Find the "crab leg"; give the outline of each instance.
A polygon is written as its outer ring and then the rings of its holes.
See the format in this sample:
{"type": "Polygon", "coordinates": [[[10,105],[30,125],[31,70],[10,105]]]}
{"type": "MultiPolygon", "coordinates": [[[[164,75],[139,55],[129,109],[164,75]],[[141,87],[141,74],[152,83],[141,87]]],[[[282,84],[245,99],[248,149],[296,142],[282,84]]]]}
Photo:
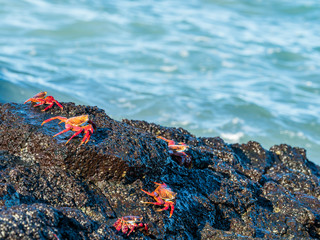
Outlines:
{"type": "Polygon", "coordinates": [[[86,139],[87,140],[83,143],[88,144],[86,143],[90,140],[91,134],[88,133],[90,132],[88,132],[85,137],[86,139]]]}
{"type": "Polygon", "coordinates": [[[174,204],[172,204],[174,203],[170,204],[171,208],[170,213],[170,217],[169,215],[170,219],[172,215],[174,210],[174,204]]]}
{"type": "Polygon", "coordinates": [[[86,131],[85,135],[82,140],[80,145],[82,145],[84,142],[86,144],[89,140],[91,136],[89,131],[86,131]]]}
{"type": "Polygon", "coordinates": [[[161,198],[157,197],[154,193],[151,193],[151,194],[145,191],[143,191],[149,195],[154,197],[156,201],[157,202],[142,202],[144,203],[156,205],[160,205],[164,204],[164,202],[161,198]]]}
{"type": "Polygon", "coordinates": [[[57,137],[56,136],[69,131],[70,130],[72,129],[70,128],[66,128],[66,129],[54,135],[53,137],[57,137]]]}
{"type": "Polygon", "coordinates": [[[89,138],[87,136],[87,132],[86,134],[83,138],[79,146],[83,144],[86,144],[87,143],[86,139],[89,138]]]}
{"type": "MultiPolygon", "coordinates": [[[[159,212],[162,211],[169,209],[170,205],[171,206],[170,215],[169,217],[171,217],[173,213],[174,209],[174,204],[166,203],[164,208],[157,210],[155,210],[159,212]]],[[[162,202],[144,202],[142,203],[149,204],[157,205],[161,205],[164,203],[162,202]]]]}
{"type": "MultiPolygon", "coordinates": [[[[53,103],[52,103],[44,109],[41,111],[45,111],[50,108],[55,104],[53,103]]],[[[42,104],[41,103],[41,105],[42,105],[42,104]]]]}
{"type": "Polygon", "coordinates": [[[154,184],[159,185],[159,186],[163,184],[155,182],[154,183],[154,184]]]}
{"type": "Polygon", "coordinates": [[[122,232],[125,233],[128,231],[128,228],[126,224],[125,223],[121,223],[123,224],[121,228],[122,232]]]}
{"type": "Polygon", "coordinates": [[[169,145],[173,145],[176,143],[172,140],[169,140],[163,137],[159,136],[156,138],[159,138],[167,142],[168,142],[169,145]]]}
{"type": "Polygon", "coordinates": [[[28,102],[33,100],[35,98],[30,98],[23,103],[26,104],[28,102]]]}
{"type": "Polygon", "coordinates": [[[42,125],[53,120],[58,119],[61,121],[59,124],[62,122],[64,122],[68,119],[67,118],[58,116],[51,118],[44,121],[43,121],[41,125],[42,125]]]}
{"type": "MultiPolygon", "coordinates": [[[[161,205],[164,203],[158,202],[143,202],[141,203],[150,204],[157,205],[161,205]]],[[[161,209],[161,211],[162,211],[162,210],[161,209]]]]}
{"type": "Polygon", "coordinates": [[[169,209],[169,208],[171,205],[170,216],[169,215],[170,219],[172,215],[174,210],[174,204],[168,203],[169,204],[165,204],[165,207],[159,210],[155,210],[157,211],[160,212],[158,211],[163,211],[169,209]]]}
{"type": "Polygon", "coordinates": [[[120,231],[123,223],[123,218],[122,218],[120,219],[119,219],[115,222],[113,226],[115,227],[117,231],[120,231]]]}
{"type": "Polygon", "coordinates": [[[151,196],[154,196],[154,194],[146,191],[142,189],[140,190],[147,194],[151,196]]]}
{"type": "MultiPolygon", "coordinates": [[[[90,139],[91,135],[93,132],[93,126],[87,126],[84,128],[85,134],[85,135],[80,145],[82,145],[84,143],[86,144],[90,139]]],[[[90,124],[92,124],[91,122],[90,124]]]]}
{"type": "Polygon", "coordinates": [[[45,104],[45,102],[41,102],[35,105],[33,106],[35,107],[45,104]]]}
{"type": "MultiPolygon", "coordinates": [[[[67,144],[71,139],[80,134],[83,130],[81,129],[82,130],[78,131],[72,135],[72,137],[65,143],[67,144]]],[[[81,144],[80,143],[80,145],[81,145],[81,144]]]]}
{"type": "Polygon", "coordinates": [[[54,101],[63,111],[63,107],[58,101],[54,100],[54,101]]]}
{"type": "Polygon", "coordinates": [[[35,107],[45,104],[45,100],[41,99],[35,99],[34,103],[35,102],[41,102],[33,106],[35,107]]]}
{"type": "Polygon", "coordinates": [[[91,138],[91,134],[87,137],[87,141],[86,139],[85,144],[87,144],[87,143],[90,139],[91,138]]]}
{"type": "Polygon", "coordinates": [[[165,204],[165,207],[161,209],[155,211],[159,211],[157,212],[167,210],[169,207],[169,205],[165,204]]]}
{"type": "Polygon", "coordinates": [[[42,99],[38,98],[31,97],[33,98],[30,98],[24,102],[24,104],[30,101],[31,102],[38,102],[43,101],[43,103],[46,102],[42,99]]]}
{"type": "Polygon", "coordinates": [[[140,223],[138,227],[144,227],[145,230],[148,231],[148,225],[146,224],[140,223]]]}
{"type": "Polygon", "coordinates": [[[139,226],[137,224],[133,224],[133,226],[127,235],[128,236],[134,231],[135,233],[135,230],[134,229],[139,226]]]}

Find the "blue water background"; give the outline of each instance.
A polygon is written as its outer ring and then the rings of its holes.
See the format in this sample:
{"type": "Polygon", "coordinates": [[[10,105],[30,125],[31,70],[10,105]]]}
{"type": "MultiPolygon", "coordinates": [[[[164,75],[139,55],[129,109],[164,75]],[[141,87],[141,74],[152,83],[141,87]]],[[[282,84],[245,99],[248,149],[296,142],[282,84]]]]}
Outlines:
{"type": "Polygon", "coordinates": [[[284,143],[305,148],[309,159],[320,165],[320,0],[300,0],[294,1],[280,0],[193,0],[189,1],[175,0],[152,1],[58,0],[0,0],[0,102],[23,102],[43,89],[60,101],[72,101],[79,104],[94,105],[104,109],[108,115],[119,120],[123,118],[144,120],[167,126],[183,127],[198,136],[220,136],[228,143],[238,142],[245,143],[250,140],[258,141],[267,149],[273,145],[284,143]]]}

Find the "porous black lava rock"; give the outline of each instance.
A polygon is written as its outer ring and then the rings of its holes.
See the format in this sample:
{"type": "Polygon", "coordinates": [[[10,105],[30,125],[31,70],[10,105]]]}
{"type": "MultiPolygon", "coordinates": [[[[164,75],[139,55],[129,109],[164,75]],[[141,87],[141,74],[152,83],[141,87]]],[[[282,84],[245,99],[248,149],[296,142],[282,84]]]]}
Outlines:
{"type": "Polygon", "coordinates": [[[63,112],[56,106],[46,112],[41,111],[44,107],[35,108],[30,104],[0,103],[0,239],[177,239],[320,239],[320,168],[306,158],[306,150],[282,144],[274,146],[267,150],[258,143],[251,141],[246,144],[227,144],[220,137],[206,138],[197,137],[182,128],[170,128],[143,121],[125,120],[117,121],[107,116],[103,110],[88,106],[78,106],[72,103],[62,103],[64,107],[63,112]],[[41,125],[44,120],[56,116],[70,117],[89,114],[97,128],[87,145],[79,145],[83,136],[79,135],[66,144],[73,133],[69,132],[53,138],[53,135],[63,130],[64,124],[59,125],[57,120],[41,125]],[[173,216],[169,219],[169,211],[158,212],[163,206],[148,205],[143,203],[155,201],[141,190],[153,191],[156,187],[153,182],[163,182],[169,185],[177,195],[173,216]],[[193,162],[191,169],[180,166],[170,155],[165,141],[155,138],[160,136],[190,145],[188,152],[193,162]],[[142,216],[144,222],[149,225],[149,232],[138,229],[128,237],[111,226],[117,219],[127,215],[142,216]]]}

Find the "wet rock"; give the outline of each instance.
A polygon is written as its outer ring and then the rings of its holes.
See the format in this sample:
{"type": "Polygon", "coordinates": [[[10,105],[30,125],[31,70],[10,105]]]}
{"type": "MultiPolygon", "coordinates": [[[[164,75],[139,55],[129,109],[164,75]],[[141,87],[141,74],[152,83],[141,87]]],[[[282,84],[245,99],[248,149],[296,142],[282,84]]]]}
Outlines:
{"type": "Polygon", "coordinates": [[[220,137],[198,138],[182,128],[170,128],[147,122],[130,120],[117,121],[107,116],[103,110],[88,106],[77,106],[72,103],[62,103],[64,107],[63,112],[56,106],[46,112],[41,111],[44,107],[35,108],[30,104],[0,104],[0,238],[13,239],[127,239],[126,235],[115,230],[112,226],[118,218],[128,215],[143,216],[143,221],[149,225],[149,232],[138,230],[130,235],[128,239],[252,239],[256,238],[273,239],[318,239],[320,235],[320,167],[308,160],[304,149],[292,147],[284,144],[266,150],[259,143],[251,141],[246,144],[227,144],[220,137]],[[97,128],[87,145],[79,145],[83,136],[74,137],[66,146],[66,141],[72,136],[71,132],[52,137],[64,129],[64,124],[59,125],[57,120],[41,125],[42,121],[55,116],[72,117],[88,113],[97,126],[97,128]],[[152,192],[156,187],[154,182],[166,182],[177,195],[173,216],[169,219],[169,211],[157,211],[164,207],[142,203],[156,201],[140,189],[152,192]],[[155,137],[160,136],[190,145],[188,152],[193,162],[191,169],[181,166],[171,157],[166,143],[155,137]]]}

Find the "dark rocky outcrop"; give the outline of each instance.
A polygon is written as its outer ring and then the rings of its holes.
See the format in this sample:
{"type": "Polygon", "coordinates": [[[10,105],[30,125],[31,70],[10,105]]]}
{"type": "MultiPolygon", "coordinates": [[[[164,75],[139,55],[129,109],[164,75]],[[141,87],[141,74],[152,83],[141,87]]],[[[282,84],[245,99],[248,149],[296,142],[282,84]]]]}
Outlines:
{"type": "Polygon", "coordinates": [[[56,106],[45,113],[29,104],[0,104],[0,239],[127,239],[125,235],[116,231],[112,226],[118,217],[129,215],[141,215],[150,228],[148,233],[138,230],[130,235],[130,239],[252,239],[256,238],[275,239],[320,239],[320,168],[308,160],[304,149],[289,146],[285,144],[274,146],[269,150],[264,149],[259,143],[250,141],[246,144],[226,144],[220,137],[208,138],[198,138],[182,128],[169,128],[146,122],[129,120],[116,121],[107,116],[103,110],[88,106],[77,106],[72,103],[65,103],[63,112],[56,106]],[[53,135],[64,129],[56,120],[41,126],[42,121],[54,116],[71,117],[89,113],[98,128],[87,145],[78,146],[82,137],[75,137],[69,144],[64,145],[72,133],[66,133],[53,138],[53,135]],[[169,211],[157,212],[158,207],[141,203],[154,200],[142,192],[141,188],[151,192],[155,189],[153,182],[166,182],[177,194],[176,204],[173,216],[169,219],[169,211]],[[178,165],[170,156],[166,142],[156,138],[158,135],[191,145],[187,153],[193,158],[193,167],[189,169],[178,165]]]}

